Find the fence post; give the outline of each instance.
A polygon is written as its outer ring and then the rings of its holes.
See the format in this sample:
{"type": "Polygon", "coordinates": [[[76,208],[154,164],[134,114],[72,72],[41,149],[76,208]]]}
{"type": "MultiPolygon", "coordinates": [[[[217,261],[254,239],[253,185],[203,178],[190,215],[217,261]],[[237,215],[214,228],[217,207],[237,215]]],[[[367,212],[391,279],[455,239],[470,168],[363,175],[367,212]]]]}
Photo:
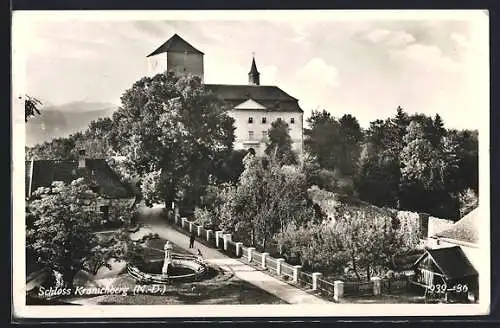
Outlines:
{"type": "Polygon", "coordinates": [[[228,249],[228,243],[231,239],[231,234],[223,234],[223,242],[224,250],[227,251],[228,249]]]}
{"type": "Polygon", "coordinates": [[[253,256],[252,252],[256,249],[253,247],[249,247],[247,248],[248,254],[248,262],[251,263],[252,261],[253,256]]]}
{"type": "MultiPolygon", "coordinates": [[[[174,212],[175,221],[178,225],[180,219],[180,215],[178,207],[175,207],[174,212]]],[[[173,202],[172,204],[174,204],[173,202]]]]}
{"type": "Polygon", "coordinates": [[[197,227],[197,235],[200,236],[201,236],[201,231],[202,227],[203,226],[199,225],[197,227]]]}
{"type": "Polygon", "coordinates": [[[191,221],[189,221],[189,232],[193,232],[193,227],[194,223],[191,221]]]}
{"type": "Polygon", "coordinates": [[[236,242],[236,256],[239,256],[237,257],[241,256],[241,254],[243,243],[241,242],[236,242]]]}
{"type": "Polygon", "coordinates": [[[262,257],[261,266],[264,270],[267,267],[266,262],[267,256],[270,254],[268,253],[262,253],[262,257]]]}
{"type": "Polygon", "coordinates": [[[301,271],[302,266],[298,265],[294,265],[296,266],[293,266],[293,281],[294,283],[298,283],[300,271],[301,271]]]}
{"type": "Polygon", "coordinates": [[[187,222],[187,218],[183,217],[182,219],[181,217],[181,226],[184,230],[185,226],[186,222],[187,222]]]}
{"type": "Polygon", "coordinates": [[[284,263],[285,259],[281,258],[277,259],[276,258],[277,266],[277,270],[276,268],[277,275],[281,275],[282,269],[282,264],[284,263]]]}
{"type": "Polygon", "coordinates": [[[223,232],[221,231],[216,231],[215,233],[216,243],[216,247],[219,247],[219,239],[223,232]]]}
{"type": "Polygon", "coordinates": [[[315,272],[313,273],[312,274],[312,290],[316,291],[318,288],[318,280],[322,275],[323,274],[319,272],[315,272]]]}
{"type": "Polygon", "coordinates": [[[213,231],[209,229],[207,230],[206,231],[206,240],[209,241],[210,241],[210,236],[212,232],[213,231]]]}
{"type": "Polygon", "coordinates": [[[338,281],[334,281],[334,300],[336,301],[340,301],[338,300],[342,299],[344,292],[344,282],[342,281],[336,280],[338,281]]]}
{"type": "Polygon", "coordinates": [[[380,295],[381,293],[381,278],[379,277],[372,277],[371,280],[373,283],[373,295],[380,295]]]}
{"type": "Polygon", "coordinates": [[[411,282],[415,280],[415,272],[409,272],[406,276],[405,283],[405,285],[406,283],[405,288],[408,288],[409,287],[411,282]]]}

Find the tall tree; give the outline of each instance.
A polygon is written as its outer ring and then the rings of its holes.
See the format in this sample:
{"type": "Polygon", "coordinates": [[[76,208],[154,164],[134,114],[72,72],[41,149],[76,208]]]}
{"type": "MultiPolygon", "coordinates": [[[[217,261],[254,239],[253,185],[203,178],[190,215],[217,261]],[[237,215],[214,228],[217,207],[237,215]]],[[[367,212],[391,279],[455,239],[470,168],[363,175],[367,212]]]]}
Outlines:
{"type": "Polygon", "coordinates": [[[324,111],[313,111],[312,115],[306,120],[310,127],[304,130],[304,146],[306,151],[311,155],[316,158],[321,168],[334,169],[338,166],[338,156],[341,152],[341,147],[339,141],[340,129],[338,121],[327,111],[323,110],[324,111]]]}
{"type": "Polygon", "coordinates": [[[345,114],[339,119],[340,145],[339,145],[342,151],[339,161],[339,168],[342,173],[350,176],[355,173],[356,164],[360,154],[360,144],[363,138],[363,134],[356,118],[349,114],[345,114]]]}
{"type": "Polygon", "coordinates": [[[292,148],[292,140],[288,131],[289,128],[287,123],[280,119],[278,119],[271,123],[271,127],[268,132],[268,140],[265,151],[266,154],[271,156],[277,160],[281,165],[290,165],[297,164],[297,156],[292,148]]]}
{"type": "Polygon", "coordinates": [[[410,210],[426,212],[440,217],[451,218],[458,217],[458,202],[453,200],[450,195],[450,186],[452,183],[451,179],[454,175],[458,166],[456,155],[456,145],[443,138],[438,146],[434,146],[428,136],[426,129],[417,121],[412,121],[409,126],[405,141],[406,145],[401,154],[402,173],[401,188],[401,202],[403,207],[410,210]]]}
{"type": "Polygon", "coordinates": [[[160,200],[169,204],[173,201],[180,201],[186,206],[193,209],[214,171],[213,160],[231,151],[234,138],[233,119],[226,114],[226,107],[224,103],[205,89],[198,76],[176,76],[172,71],[154,76],[142,78],[122,95],[122,105],[113,116],[114,135],[112,143],[115,150],[124,154],[131,169],[143,177],[142,186],[146,202],[160,200]]]}

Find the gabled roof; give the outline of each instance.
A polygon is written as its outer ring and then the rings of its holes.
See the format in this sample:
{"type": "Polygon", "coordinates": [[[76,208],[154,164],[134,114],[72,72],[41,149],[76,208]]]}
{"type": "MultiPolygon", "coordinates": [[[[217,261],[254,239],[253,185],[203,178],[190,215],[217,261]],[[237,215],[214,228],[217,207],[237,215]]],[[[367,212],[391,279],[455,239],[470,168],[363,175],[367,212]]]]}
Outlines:
{"type": "Polygon", "coordinates": [[[449,228],[435,234],[436,237],[440,237],[445,238],[472,243],[478,243],[479,239],[478,222],[478,208],[476,208],[461,219],[455,223],[449,228]]]}
{"type": "Polygon", "coordinates": [[[422,260],[428,256],[432,259],[433,262],[445,277],[447,279],[456,279],[478,275],[478,273],[467,258],[462,249],[458,246],[434,249],[426,249],[426,253],[416,261],[415,266],[417,266],[422,260]]]}
{"type": "Polygon", "coordinates": [[[249,99],[244,102],[234,107],[234,109],[265,109],[265,107],[260,104],[252,99],[249,99]]]}
{"type": "Polygon", "coordinates": [[[148,57],[156,55],[162,53],[172,52],[173,53],[188,53],[199,54],[203,55],[203,53],[195,48],[190,44],[183,39],[179,35],[175,34],[174,35],[153,52],[146,57],[148,57]]]}
{"type": "Polygon", "coordinates": [[[235,85],[213,84],[205,84],[205,87],[210,91],[224,100],[234,107],[250,99],[254,100],[263,106],[269,111],[296,112],[302,113],[303,111],[300,107],[297,99],[291,96],[278,87],[274,86],[248,85],[235,85]]]}
{"type": "Polygon", "coordinates": [[[122,183],[117,175],[112,170],[104,159],[86,159],[86,164],[85,168],[78,168],[78,161],[64,160],[38,160],[26,162],[26,190],[25,195],[28,199],[34,191],[40,187],[50,187],[54,181],[61,181],[68,183],[76,179],[83,177],[90,183],[95,183],[99,188],[99,194],[106,198],[118,199],[121,198],[131,198],[135,197],[133,190],[126,184],[122,183]]]}

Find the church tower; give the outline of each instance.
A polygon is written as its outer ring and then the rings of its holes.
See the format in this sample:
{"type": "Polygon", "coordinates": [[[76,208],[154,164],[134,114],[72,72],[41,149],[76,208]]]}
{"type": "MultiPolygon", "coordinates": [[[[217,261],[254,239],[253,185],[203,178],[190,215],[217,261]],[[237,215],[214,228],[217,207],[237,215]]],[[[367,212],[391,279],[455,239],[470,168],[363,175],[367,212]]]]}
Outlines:
{"type": "Polygon", "coordinates": [[[252,60],[251,69],[249,73],[248,72],[249,81],[249,85],[253,85],[257,86],[260,85],[260,74],[257,69],[255,61],[255,59],[253,56],[252,60]]]}

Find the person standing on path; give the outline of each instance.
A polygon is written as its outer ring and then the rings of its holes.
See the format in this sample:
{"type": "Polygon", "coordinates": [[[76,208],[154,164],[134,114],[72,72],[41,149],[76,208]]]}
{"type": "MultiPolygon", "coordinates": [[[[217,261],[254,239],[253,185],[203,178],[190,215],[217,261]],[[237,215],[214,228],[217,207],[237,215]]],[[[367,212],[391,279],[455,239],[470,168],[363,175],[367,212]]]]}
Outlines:
{"type": "Polygon", "coordinates": [[[190,238],[189,248],[193,248],[194,246],[195,236],[194,229],[191,233],[190,238]]]}

